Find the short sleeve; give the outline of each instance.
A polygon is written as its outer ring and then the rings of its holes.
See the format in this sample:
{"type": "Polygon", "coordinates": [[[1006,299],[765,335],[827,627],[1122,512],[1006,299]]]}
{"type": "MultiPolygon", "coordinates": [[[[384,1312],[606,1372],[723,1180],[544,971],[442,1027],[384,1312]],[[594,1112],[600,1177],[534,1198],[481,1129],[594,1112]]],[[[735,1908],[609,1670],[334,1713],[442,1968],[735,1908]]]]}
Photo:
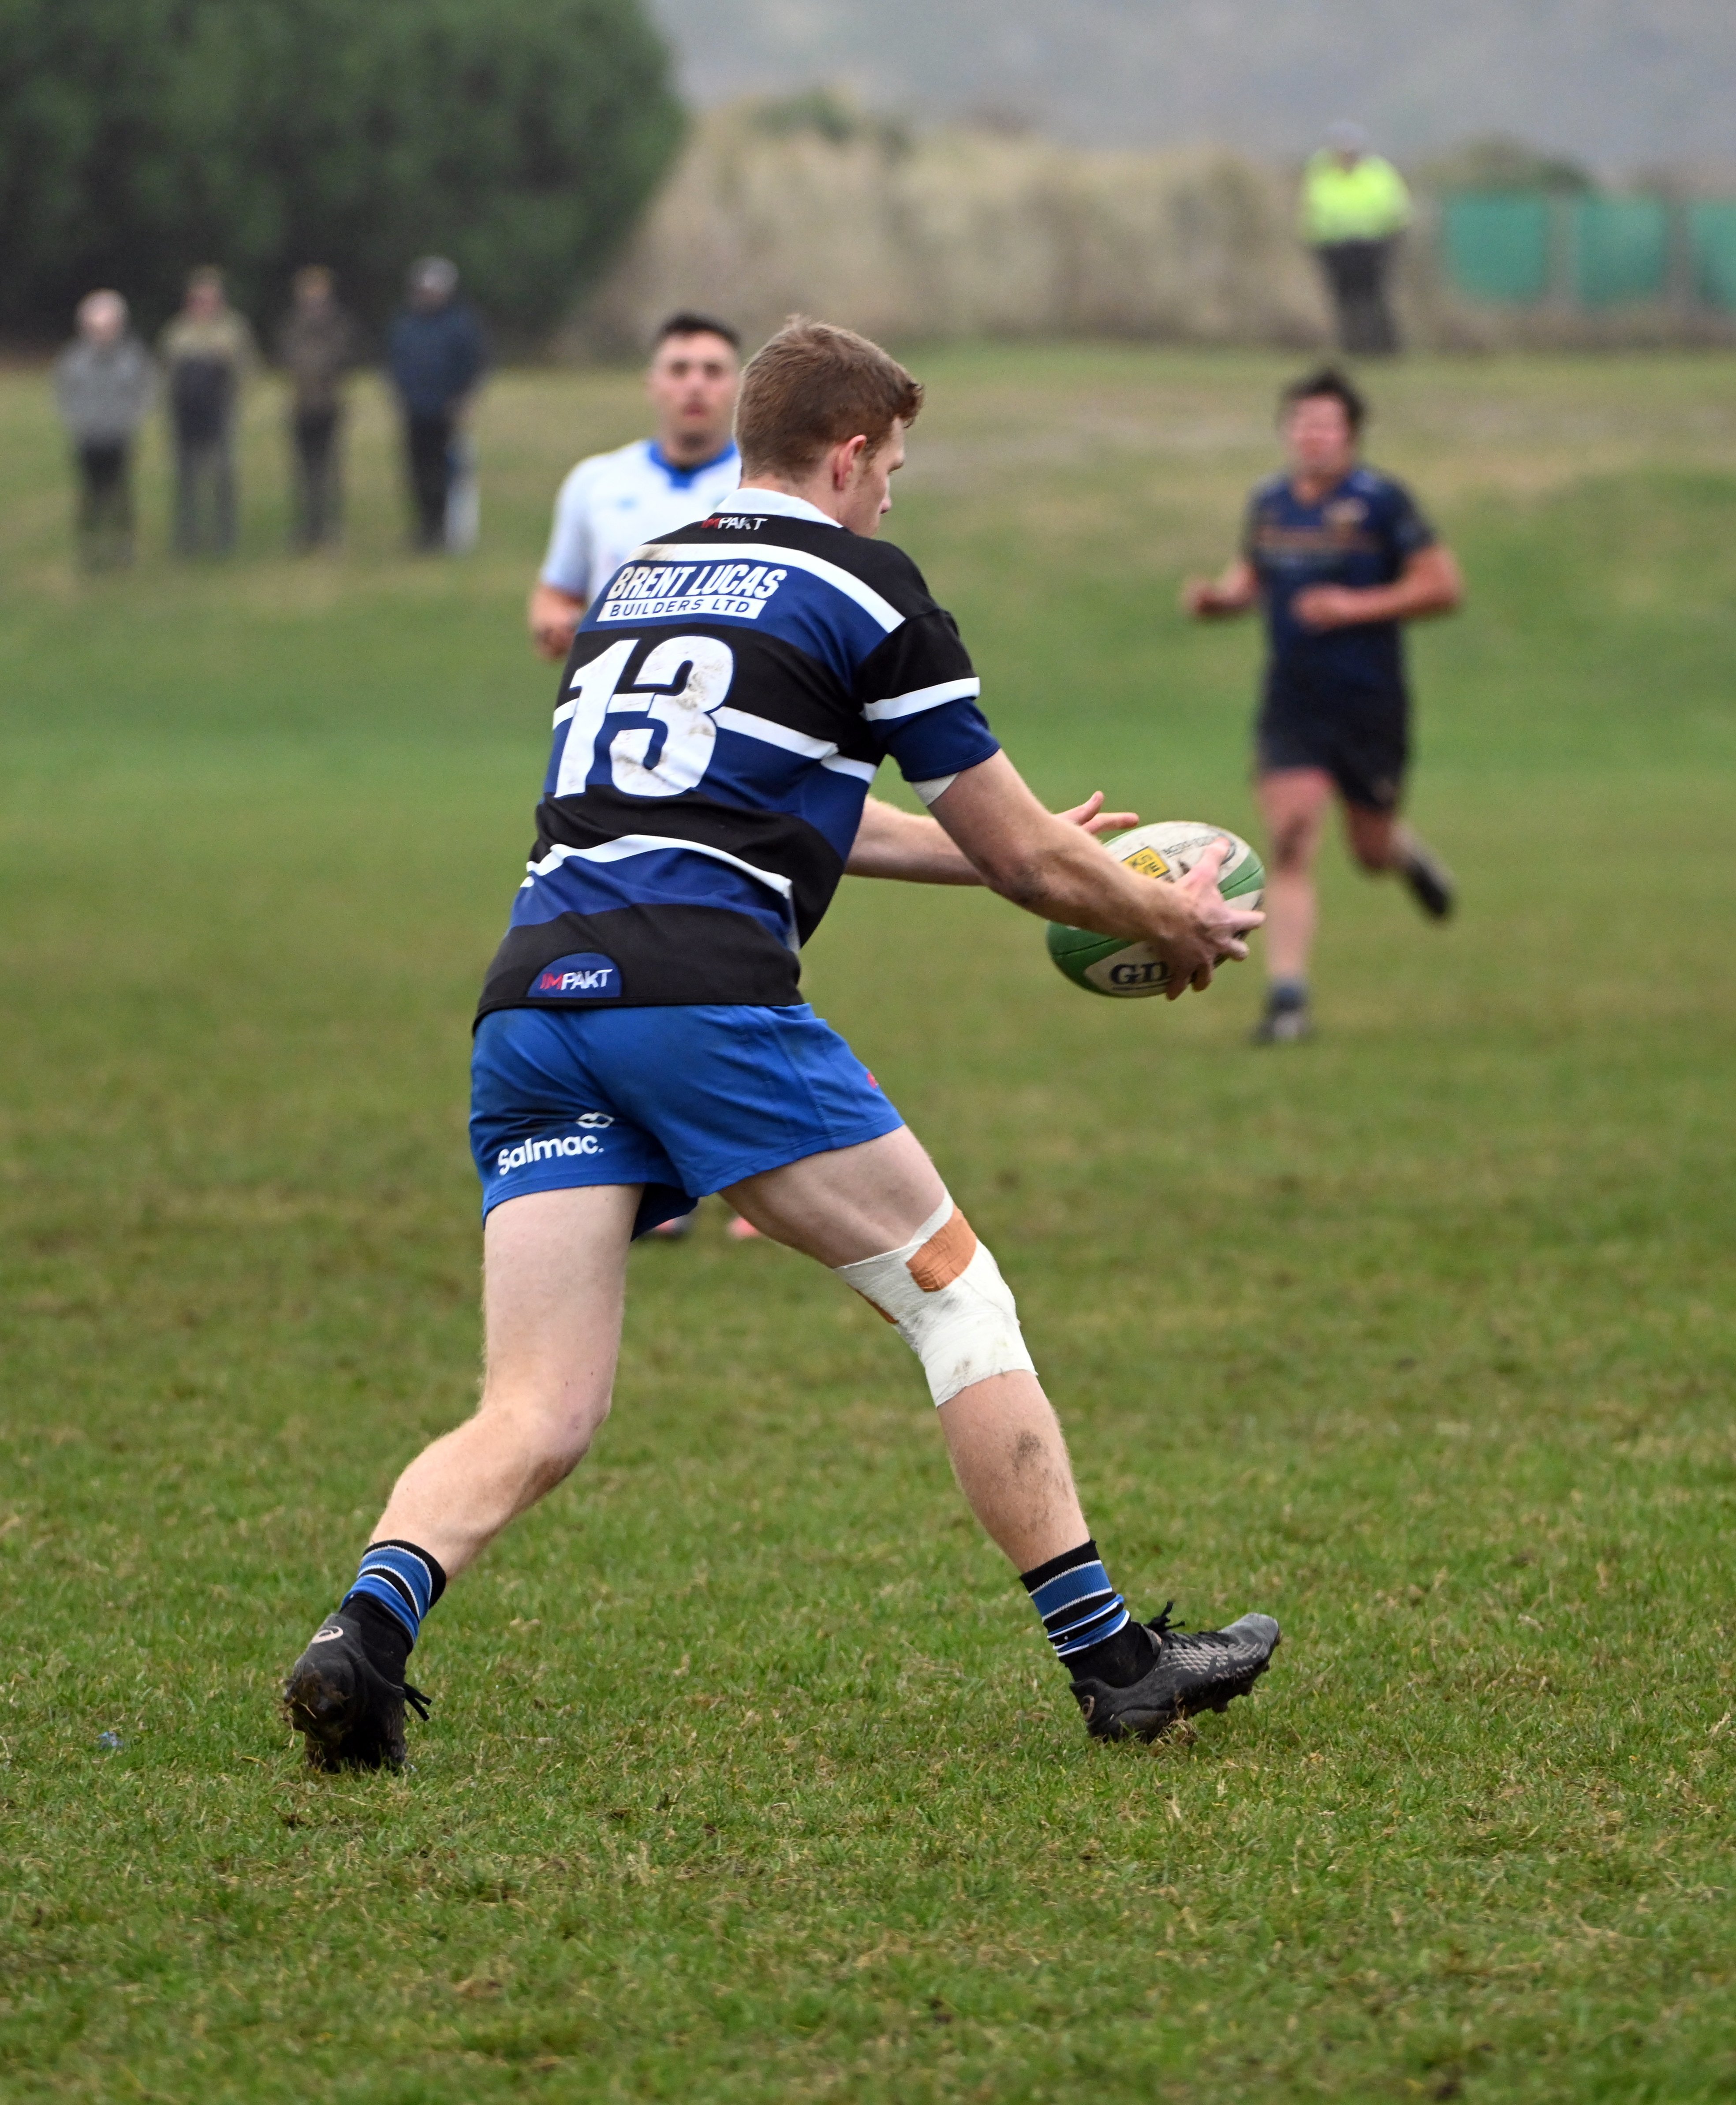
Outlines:
{"type": "Polygon", "coordinates": [[[578,598],[588,600],[593,595],[591,572],[593,557],[585,463],[570,471],[557,494],[549,543],[539,578],[542,583],[578,598]]]}
{"type": "Polygon", "coordinates": [[[1400,483],[1389,485],[1386,531],[1390,544],[1399,557],[1407,559],[1422,549],[1436,544],[1438,537],[1432,525],[1417,505],[1407,489],[1400,483]]]}
{"type": "Polygon", "coordinates": [[[906,619],[862,663],[856,680],[856,695],[869,736],[881,752],[894,759],[906,781],[919,784],[954,775],[989,758],[1000,749],[979,708],[980,684],[952,618],[942,610],[933,609],[906,619]]]}

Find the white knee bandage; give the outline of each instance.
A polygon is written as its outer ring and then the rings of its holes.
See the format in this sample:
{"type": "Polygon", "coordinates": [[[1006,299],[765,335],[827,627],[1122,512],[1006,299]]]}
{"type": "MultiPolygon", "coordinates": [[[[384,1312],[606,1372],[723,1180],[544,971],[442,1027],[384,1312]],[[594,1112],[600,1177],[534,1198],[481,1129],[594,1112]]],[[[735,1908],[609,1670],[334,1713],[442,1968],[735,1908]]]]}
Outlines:
{"type": "Polygon", "coordinates": [[[973,1383],[1009,1371],[1035,1372],[1022,1336],[1014,1302],[990,1252],[979,1241],[949,1195],[910,1242],[899,1249],[836,1268],[838,1276],[893,1322],[922,1363],[937,1407],[973,1383]]]}

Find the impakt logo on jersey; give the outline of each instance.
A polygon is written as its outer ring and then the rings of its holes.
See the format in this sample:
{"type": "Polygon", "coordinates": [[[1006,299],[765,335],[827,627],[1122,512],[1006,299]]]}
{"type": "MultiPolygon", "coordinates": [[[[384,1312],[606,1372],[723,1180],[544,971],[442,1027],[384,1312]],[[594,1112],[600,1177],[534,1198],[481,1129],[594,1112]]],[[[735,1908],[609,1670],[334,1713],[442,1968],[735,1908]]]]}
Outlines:
{"type": "Polygon", "coordinates": [[[560,1159],[602,1155],[606,1148],[597,1133],[615,1123],[611,1115],[598,1112],[586,1112],[575,1121],[582,1131],[526,1141],[513,1147],[499,1149],[497,1156],[497,1173],[503,1176],[537,1163],[560,1159]]]}
{"type": "Polygon", "coordinates": [[[526,990],[526,999],[553,1000],[586,1000],[619,999],[622,990],[620,971],[615,961],[602,954],[567,954],[539,969],[526,990]]]}
{"type": "Polygon", "coordinates": [[[725,561],[716,564],[629,565],[611,583],[597,617],[599,623],[717,616],[756,620],[789,572],[760,563],[725,561]]]}

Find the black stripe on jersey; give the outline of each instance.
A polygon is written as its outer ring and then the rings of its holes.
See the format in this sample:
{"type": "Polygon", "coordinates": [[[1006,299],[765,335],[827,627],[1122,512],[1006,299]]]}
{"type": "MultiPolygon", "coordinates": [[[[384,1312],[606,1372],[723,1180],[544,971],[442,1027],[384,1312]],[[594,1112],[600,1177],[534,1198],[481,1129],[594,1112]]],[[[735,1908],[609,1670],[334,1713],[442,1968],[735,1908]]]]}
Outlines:
{"type": "Polygon", "coordinates": [[[582,797],[546,799],[538,807],[535,860],[540,860],[556,846],[588,849],[632,834],[648,832],[679,836],[722,851],[791,880],[798,940],[806,942],[822,917],[843,874],[844,863],[823,835],[800,817],[772,811],[724,806],[694,790],[654,801],[630,798],[606,785],[592,785],[582,797]]]}
{"type": "MultiPolygon", "coordinates": [[[[606,1005],[660,1006],[722,1003],[780,1007],[800,1003],[799,959],[758,922],[733,911],[689,905],[663,904],[624,907],[589,914],[564,914],[550,921],[509,928],[490,967],[477,1011],[477,1020],[494,1010],[526,1006],[532,981],[553,958],[572,954],[597,954],[618,962],[622,982],[619,998],[606,1005]]],[[[540,999],[535,1006],[581,1007],[602,1005],[580,999],[562,1003],[540,999]]]]}

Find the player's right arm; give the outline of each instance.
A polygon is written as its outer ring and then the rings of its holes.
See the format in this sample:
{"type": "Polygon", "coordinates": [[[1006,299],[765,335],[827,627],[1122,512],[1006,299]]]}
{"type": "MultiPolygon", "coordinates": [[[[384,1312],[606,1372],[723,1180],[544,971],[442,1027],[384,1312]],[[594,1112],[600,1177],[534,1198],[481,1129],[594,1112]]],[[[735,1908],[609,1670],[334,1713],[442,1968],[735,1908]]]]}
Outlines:
{"type": "Polygon", "coordinates": [[[931,807],[933,815],[990,888],[1031,914],[1103,934],[1149,943],[1171,968],[1167,998],[1207,985],[1218,963],[1247,955],[1245,936],[1265,918],[1224,902],[1215,881],[1228,847],[1210,851],[1181,883],[1157,882],[1126,869],[1076,825],[1046,811],[1002,752],[958,774],[931,807]]]}
{"type": "Polygon", "coordinates": [[[1259,598],[1259,580],[1254,566],[1246,556],[1237,556],[1215,579],[1188,579],[1182,588],[1181,603],[1183,610],[1197,619],[1233,617],[1250,610],[1259,598]]]}

